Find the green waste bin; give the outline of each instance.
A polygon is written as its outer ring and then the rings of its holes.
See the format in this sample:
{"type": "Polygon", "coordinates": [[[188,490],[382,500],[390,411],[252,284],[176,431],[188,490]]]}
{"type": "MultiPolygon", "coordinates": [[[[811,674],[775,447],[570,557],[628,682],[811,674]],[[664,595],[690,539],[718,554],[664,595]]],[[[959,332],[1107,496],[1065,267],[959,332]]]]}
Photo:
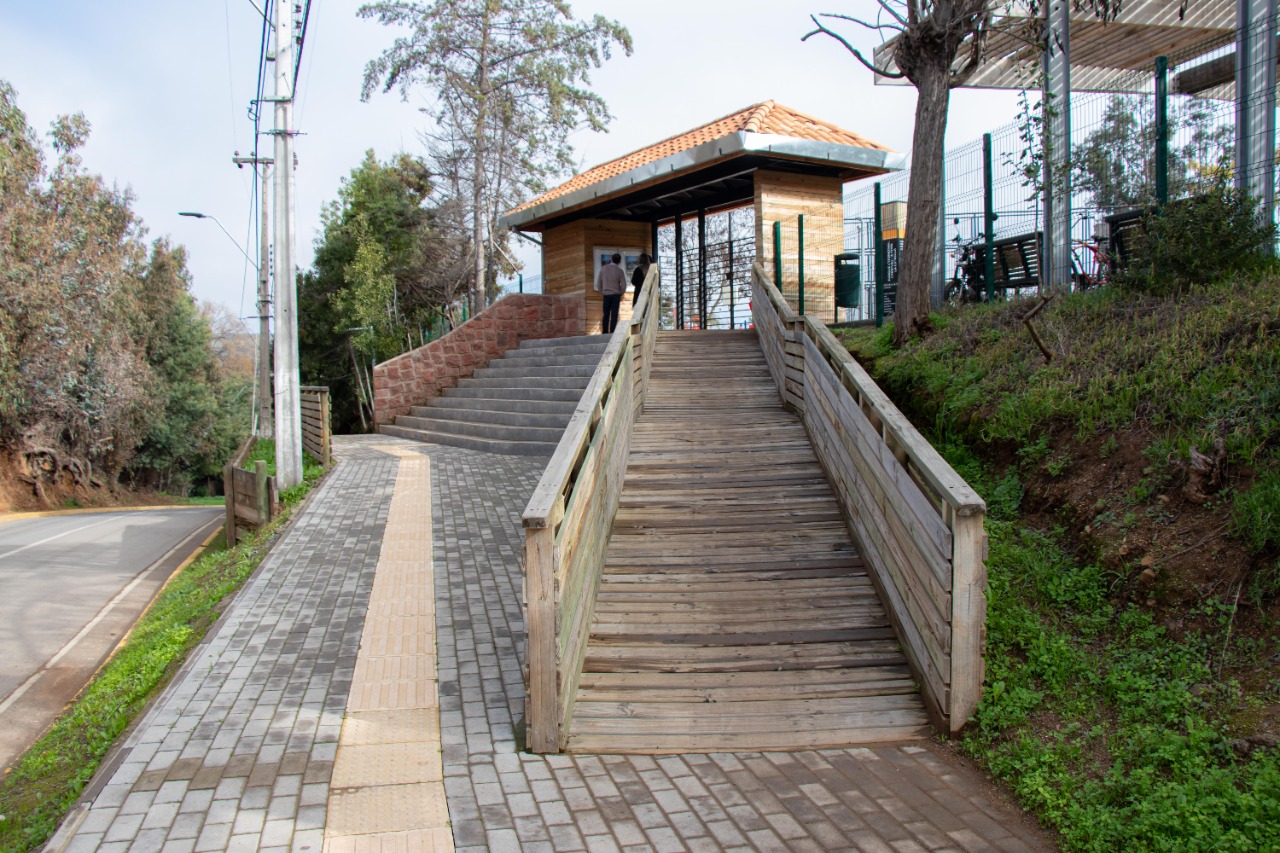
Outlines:
{"type": "Polygon", "coordinates": [[[843,253],[835,256],[835,289],[836,307],[841,308],[857,308],[860,303],[861,284],[859,255],[855,253],[843,253]]]}

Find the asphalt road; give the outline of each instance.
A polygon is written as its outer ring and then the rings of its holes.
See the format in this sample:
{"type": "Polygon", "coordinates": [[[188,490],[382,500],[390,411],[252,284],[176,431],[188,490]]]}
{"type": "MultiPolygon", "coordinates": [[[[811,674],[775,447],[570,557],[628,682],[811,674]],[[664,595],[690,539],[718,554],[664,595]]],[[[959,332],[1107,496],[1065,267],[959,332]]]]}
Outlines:
{"type": "Polygon", "coordinates": [[[48,725],[85,684],[174,571],[216,529],[225,511],[215,506],[58,515],[0,522],[0,769],[8,766],[48,725]]]}

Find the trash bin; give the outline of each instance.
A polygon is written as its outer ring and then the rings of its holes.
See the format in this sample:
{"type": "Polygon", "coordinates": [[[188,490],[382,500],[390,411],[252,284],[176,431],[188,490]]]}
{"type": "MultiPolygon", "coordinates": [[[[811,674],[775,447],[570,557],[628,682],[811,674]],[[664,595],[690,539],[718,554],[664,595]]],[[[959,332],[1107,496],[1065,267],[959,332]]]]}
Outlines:
{"type": "Polygon", "coordinates": [[[855,253],[843,253],[835,256],[835,289],[836,307],[841,308],[853,308],[858,307],[860,300],[861,287],[859,255],[855,253]]]}

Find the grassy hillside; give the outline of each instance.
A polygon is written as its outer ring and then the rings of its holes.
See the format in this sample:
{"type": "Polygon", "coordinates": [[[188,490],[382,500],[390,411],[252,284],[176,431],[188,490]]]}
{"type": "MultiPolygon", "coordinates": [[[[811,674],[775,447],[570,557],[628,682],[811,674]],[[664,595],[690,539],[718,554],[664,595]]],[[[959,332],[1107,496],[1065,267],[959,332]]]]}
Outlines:
{"type": "Polygon", "coordinates": [[[1009,783],[1025,805],[1060,832],[1070,850],[1280,850],[1280,463],[1280,276],[1267,274],[1160,297],[1111,290],[1059,296],[1032,321],[1051,357],[1046,359],[1022,322],[1030,302],[973,307],[934,316],[934,334],[895,352],[887,330],[846,332],[844,342],[990,503],[989,657],[983,703],[960,748],[1009,783]]]}

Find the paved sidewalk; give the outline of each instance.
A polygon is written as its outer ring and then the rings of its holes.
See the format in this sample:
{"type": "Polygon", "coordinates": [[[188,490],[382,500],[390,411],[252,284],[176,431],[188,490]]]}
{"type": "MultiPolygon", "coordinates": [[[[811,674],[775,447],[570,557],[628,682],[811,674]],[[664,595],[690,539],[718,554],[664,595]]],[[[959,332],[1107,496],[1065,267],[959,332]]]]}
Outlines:
{"type": "Polygon", "coordinates": [[[398,462],[386,454],[356,449],[333,472],[235,600],[222,623],[136,727],[67,849],[71,851],[122,851],[321,850],[331,774],[398,462]]]}
{"type": "MultiPolygon", "coordinates": [[[[344,711],[358,747],[370,693],[351,690],[356,671],[394,650],[379,647],[368,630],[395,598],[393,591],[370,596],[376,584],[402,582],[382,572],[419,547],[401,506],[425,516],[426,483],[430,483],[435,620],[419,617],[423,634],[414,654],[436,650],[442,763],[431,773],[442,775],[454,845],[462,851],[941,850],[1048,850],[1051,844],[1024,818],[992,798],[983,779],[925,747],[670,756],[534,756],[517,750],[523,715],[520,516],[545,462],[364,435],[338,439],[340,463],[235,602],[221,625],[137,727],[67,849],[115,851],[390,849],[429,849],[406,836],[354,838],[350,826],[335,827],[333,804],[380,781],[377,765],[334,772],[344,711]]],[[[428,703],[412,700],[418,734],[430,727],[428,703]]],[[[447,850],[447,838],[430,843],[447,850]]]]}

